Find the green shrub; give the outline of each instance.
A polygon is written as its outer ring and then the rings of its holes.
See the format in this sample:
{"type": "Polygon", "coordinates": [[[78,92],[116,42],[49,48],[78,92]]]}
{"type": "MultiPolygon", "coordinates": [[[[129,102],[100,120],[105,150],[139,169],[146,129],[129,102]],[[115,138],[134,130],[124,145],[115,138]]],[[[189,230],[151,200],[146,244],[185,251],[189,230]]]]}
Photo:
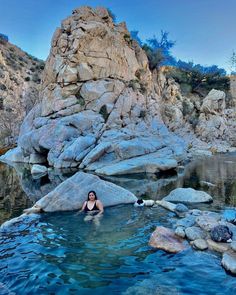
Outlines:
{"type": "Polygon", "coordinates": [[[214,88],[215,89],[224,91],[228,91],[230,86],[230,82],[229,78],[225,76],[221,76],[220,73],[214,72],[216,73],[201,73],[200,71],[194,70],[190,70],[173,67],[170,67],[166,74],[167,78],[170,77],[174,78],[175,81],[180,84],[181,89],[183,93],[183,94],[187,94],[191,92],[195,92],[203,96],[205,96],[210,90],[214,88]]]}

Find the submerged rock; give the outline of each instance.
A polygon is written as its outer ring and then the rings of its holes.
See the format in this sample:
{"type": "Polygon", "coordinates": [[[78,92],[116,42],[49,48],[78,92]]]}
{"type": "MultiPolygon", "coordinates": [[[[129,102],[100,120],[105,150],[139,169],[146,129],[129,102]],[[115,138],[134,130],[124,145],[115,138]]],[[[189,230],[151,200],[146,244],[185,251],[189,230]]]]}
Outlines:
{"type": "Polygon", "coordinates": [[[201,250],[205,250],[209,247],[208,246],[207,242],[203,239],[197,239],[192,242],[192,246],[196,249],[201,250]]]}
{"type": "Polygon", "coordinates": [[[186,248],[184,244],[182,239],[175,235],[175,233],[170,229],[161,226],[157,226],[155,231],[153,232],[149,241],[149,245],[154,248],[163,250],[167,252],[173,253],[177,253],[182,251],[186,248]]]}
{"type": "Polygon", "coordinates": [[[132,193],[112,183],[102,180],[97,176],[90,174],[82,172],[78,172],[68,179],[63,182],[51,192],[38,201],[32,208],[32,212],[36,206],[47,212],[62,211],[77,210],[81,208],[84,201],[87,200],[88,191],[92,190],[96,191],[97,195],[99,199],[103,203],[104,207],[122,204],[134,203],[137,199],[132,193]]]}
{"type": "Polygon", "coordinates": [[[190,188],[178,188],[174,190],[173,189],[169,195],[164,198],[164,200],[172,202],[194,203],[205,203],[212,202],[213,200],[211,196],[203,191],[198,191],[194,189],[190,188]]]}
{"type": "Polygon", "coordinates": [[[223,254],[223,258],[221,262],[222,266],[228,271],[233,274],[236,274],[236,256],[235,254],[231,254],[225,253],[223,254]]]}

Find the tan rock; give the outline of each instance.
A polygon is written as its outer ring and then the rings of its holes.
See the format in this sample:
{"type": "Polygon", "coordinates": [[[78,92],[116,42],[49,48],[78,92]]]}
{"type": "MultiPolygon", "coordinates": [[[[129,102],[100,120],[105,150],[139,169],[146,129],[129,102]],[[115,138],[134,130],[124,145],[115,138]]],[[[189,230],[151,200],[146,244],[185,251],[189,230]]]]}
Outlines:
{"type": "Polygon", "coordinates": [[[155,231],[153,232],[149,241],[149,245],[154,248],[166,251],[167,252],[173,253],[177,253],[182,251],[186,249],[182,239],[175,235],[175,233],[171,230],[167,228],[161,226],[157,226],[155,231]]]}
{"type": "Polygon", "coordinates": [[[223,253],[229,250],[230,248],[230,244],[224,243],[214,242],[213,240],[209,239],[207,240],[208,248],[211,250],[218,252],[223,253]]]}

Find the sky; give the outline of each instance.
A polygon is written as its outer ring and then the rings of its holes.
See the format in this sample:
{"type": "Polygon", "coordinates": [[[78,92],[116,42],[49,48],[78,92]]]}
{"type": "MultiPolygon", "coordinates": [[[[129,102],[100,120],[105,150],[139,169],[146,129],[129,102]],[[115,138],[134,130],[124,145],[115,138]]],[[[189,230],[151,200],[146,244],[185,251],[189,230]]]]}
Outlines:
{"type": "Polygon", "coordinates": [[[117,22],[126,21],[129,30],[138,30],[142,41],[155,36],[159,36],[161,30],[169,32],[169,38],[177,42],[171,52],[176,58],[208,66],[215,64],[229,71],[229,60],[234,50],[236,51],[236,0],[145,0],[118,0],[114,1],[110,0],[88,0],[84,1],[76,0],[0,0],[0,33],[8,35],[9,41],[32,55],[45,60],[49,53],[52,36],[56,28],[60,26],[61,21],[70,15],[73,9],[85,5],[95,7],[100,6],[109,7],[116,16],[117,22]]]}

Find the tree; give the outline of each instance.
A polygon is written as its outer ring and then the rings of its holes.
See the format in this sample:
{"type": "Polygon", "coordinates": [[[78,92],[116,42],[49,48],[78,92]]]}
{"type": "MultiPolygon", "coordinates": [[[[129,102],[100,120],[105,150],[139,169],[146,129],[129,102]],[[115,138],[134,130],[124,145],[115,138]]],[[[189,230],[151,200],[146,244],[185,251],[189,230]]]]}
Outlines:
{"type": "Polygon", "coordinates": [[[232,56],[230,58],[229,63],[230,71],[231,75],[236,75],[236,54],[234,50],[233,51],[232,56]]]}
{"type": "Polygon", "coordinates": [[[151,70],[157,68],[162,65],[173,65],[177,64],[175,58],[171,55],[170,50],[172,49],[176,42],[168,39],[170,38],[168,38],[169,33],[165,31],[161,31],[161,35],[159,40],[155,35],[151,39],[147,39],[147,44],[143,44],[143,48],[146,52],[149,60],[149,65],[151,70]]]}
{"type": "Polygon", "coordinates": [[[142,41],[138,35],[139,31],[130,31],[131,38],[136,41],[137,41],[140,46],[142,46],[143,41],[142,43],[142,41]]]}

